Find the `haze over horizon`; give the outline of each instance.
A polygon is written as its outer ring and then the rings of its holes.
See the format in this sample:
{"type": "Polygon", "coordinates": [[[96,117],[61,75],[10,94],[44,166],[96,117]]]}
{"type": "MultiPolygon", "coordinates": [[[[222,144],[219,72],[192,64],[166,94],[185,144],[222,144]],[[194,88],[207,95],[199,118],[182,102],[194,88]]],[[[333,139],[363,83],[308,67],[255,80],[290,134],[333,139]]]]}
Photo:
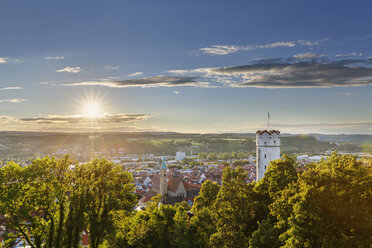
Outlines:
{"type": "Polygon", "coordinates": [[[335,3],[320,1],[263,1],[257,2],[237,1],[233,4],[225,1],[143,1],[52,1],[5,1],[0,2],[0,124],[0,131],[57,131],[65,132],[116,131],[125,132],[136,131],[196,133],[248,133],[267,128],[267,111],[271,114],[270,127],[285,133],[372,134],[372,58],[371,3],[363,1],[339,1],[335,3]]]}

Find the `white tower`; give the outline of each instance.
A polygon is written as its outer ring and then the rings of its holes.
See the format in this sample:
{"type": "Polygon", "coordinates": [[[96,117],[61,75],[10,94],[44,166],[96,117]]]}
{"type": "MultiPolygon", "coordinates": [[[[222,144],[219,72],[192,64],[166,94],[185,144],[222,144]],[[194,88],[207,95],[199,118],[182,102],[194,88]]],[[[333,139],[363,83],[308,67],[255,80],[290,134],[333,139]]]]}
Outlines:
{"type": "Polygon", "coordinates": [[[256,155],[256,181],[262,179],[271,160],[280,159],[280,131],[276,130],[258,130],[256,133],[256,146],[257,150],[256,155]]]}
{"type": "Polygon", "coordinates": [[[163,198],[167,193],[167,185],[168,187],[167,180],[167,167],[164,159],[163,158],[162,163],[160,170],[160,177],[159,188],[159,192],[163,198]]]}

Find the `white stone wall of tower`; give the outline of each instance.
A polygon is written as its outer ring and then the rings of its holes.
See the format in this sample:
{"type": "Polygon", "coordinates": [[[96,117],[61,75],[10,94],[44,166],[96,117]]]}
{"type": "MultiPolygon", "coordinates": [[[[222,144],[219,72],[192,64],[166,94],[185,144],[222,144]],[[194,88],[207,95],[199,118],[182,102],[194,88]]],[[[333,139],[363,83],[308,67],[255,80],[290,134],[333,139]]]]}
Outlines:
{"type": "Polygon", "coordinates": [[[256,147],[257,151],[256,158],[256,181],[261,180],[264,175],[269,165],[270,161],[281,158],[280,157],[280,141],[279,134],[275,132],[269,133],[271,132],[258,132],[256,135],[256,147]]]}

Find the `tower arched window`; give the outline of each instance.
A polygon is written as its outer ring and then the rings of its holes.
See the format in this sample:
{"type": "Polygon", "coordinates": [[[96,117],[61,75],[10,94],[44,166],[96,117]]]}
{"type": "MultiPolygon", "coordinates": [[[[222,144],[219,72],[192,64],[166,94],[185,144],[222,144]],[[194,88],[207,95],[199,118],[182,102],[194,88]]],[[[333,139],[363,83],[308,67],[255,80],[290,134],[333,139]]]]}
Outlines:
{"type": "Polygon", "coordinates": [[[266,159],[266,154],[264,154],[264,158],[266,159]]]}

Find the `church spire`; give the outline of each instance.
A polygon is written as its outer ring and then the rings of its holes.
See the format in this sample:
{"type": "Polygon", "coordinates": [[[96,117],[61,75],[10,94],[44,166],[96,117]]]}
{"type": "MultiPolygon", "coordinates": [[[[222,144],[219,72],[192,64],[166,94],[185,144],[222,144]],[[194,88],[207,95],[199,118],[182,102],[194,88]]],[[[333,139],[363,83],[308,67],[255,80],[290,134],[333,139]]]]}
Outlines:
{"type": "Polygon", "coordinates": [[[160,169],[162,170],[165,169],[166,171],[167,167],[164,159],[162,156],[162,164],[160,169]]]}
{"type": "Polygon", "coordinates": [[[162,158],[162,164],[160,168],[160,183],[159,192],[163,198],[167,193],[167,189],[168,187],[167,180],[167,167],[163,156],[162,158]]]}

